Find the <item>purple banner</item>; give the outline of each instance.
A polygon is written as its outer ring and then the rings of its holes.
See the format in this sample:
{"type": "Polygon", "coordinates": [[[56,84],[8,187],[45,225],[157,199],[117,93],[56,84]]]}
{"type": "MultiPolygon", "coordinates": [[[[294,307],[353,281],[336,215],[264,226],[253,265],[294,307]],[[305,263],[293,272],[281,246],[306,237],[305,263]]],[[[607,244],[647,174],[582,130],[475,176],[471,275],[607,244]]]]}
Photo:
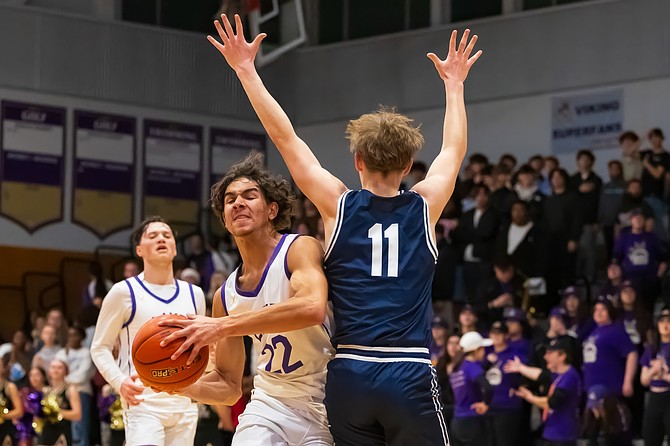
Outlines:
{"type": "Polygon", "coordinates": [[[93,161],[89,160],[76,160],[75,164],[76,188],[112,192],[127,193],[131,194],[133,191],[133,167],[127,164],[93,161]]]}
{"type": "Polygon", "coordinates": [[[65,113],[63,109],[52,107],[6,101],[2,101],[2,112],[4,120],[10,120],[28,122],[33,122],[39,124],[44,124],[60,126],[64,126],[65,122],[65,113]]]}
{"type": "Polygon", "coordinates": [[[32,154],[28,153],[4,150],[3,155],[3,180],[8,181],[39,184],[53,186],[62,186],[62,158],[48,155],[32,154]]]}
{"type": "Polygon", "coordinates": [[[145,195],[198,201],[200,195],[200,174],[195,172],[189,172],[176,170],[153,168],[146,167],[145,170],[145,195]]]}
{"type": "Polygon", "coordinates": [[[195,125],[164,121],[152,120],[144,120],[144,141],[145,165],[144,172],[145,182],[144,195],[151,196],[199,201],[201,194],[201,177],[202,127],[195,125]],[[163,154],[162,144],[161,140],[165,141],[167,152],[163,154]],[[153,140],[151,147],[147,146],[149,138],[153,140]],[[183,144],[184,150],[176,150],[179,146],[183,144]],[[153,165],[152,161],[160,163],[153,165]],[[195,145],[199,146],[196,152],[195,145]]]}
{"type": "Polygon", "coordinates": [[[114,115],[76,110],[75,115],[75,153],[74,188],[133,194],[134,189],[134,141],[136,122],[134,118],[114,115]],[[80,143],[77,130],[88,130],[90,135],[86,143],[80,143]],[[113,135],[125,135],[126,142],[115,139],[113,135]],[[131,141],[127,136],[133,137],[131,141]]]}
{"type": "Polygon", "coordinates": [[[127,134],[135,136],[135,126],[136,122],[134,118],[114,115],[81,111],[77,110],[75,113],[76,128],[80,129],[84,129],[102,132],[127,134]]]}
{"type": "Polygon", "coordinates": [[[144,122],[144,135],[146,139],[147,137],[178,141],[185,141],[201,143],[202,139],[202,127],[194,125],[165,121],[161,121],[146,119],[144,122]]]}
{"type": "Polygon", "coordinates": [[[210,144],[215,145],[228,147],[236,149],[243,149],[250,150],[254,149],[261,152],[265,151],[266,136],[262,134],[248,132],[237,130],[212,128],[211,131],[210,144]]]}
{"type": "Polygon", "coordinates": [[[210,183],[212,185],[220,179],[231,166],[240,161],[253,150],[260,152],[264,154],[266,150],[266,138],[265,134],[254,133],[240,130],[232,129],[211,128],[210,133],[210,183]]]}

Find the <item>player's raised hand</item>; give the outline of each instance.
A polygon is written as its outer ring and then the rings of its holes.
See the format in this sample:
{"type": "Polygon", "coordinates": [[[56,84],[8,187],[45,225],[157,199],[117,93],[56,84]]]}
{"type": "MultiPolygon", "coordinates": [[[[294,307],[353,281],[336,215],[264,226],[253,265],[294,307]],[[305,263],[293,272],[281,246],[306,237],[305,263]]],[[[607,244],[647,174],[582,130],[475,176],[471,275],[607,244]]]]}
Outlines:
{"type": "Polygon", "coordinates": [[[240,68],[253,67],[254,61],[262,40],[266,37],[266,33],[261,33],[255,37],[251,43],[247,42],[244,36],[244,32],[242,22],[239,15],[235,13],[235,31],[233,28],[226,15],[222,14],[221,21],[215,20],[214,24],[218,32],[221,42],[211,35],[207,37],[210,42],[224,57],[229,65],[237,72],[240,68]]]}
{"type": "Polygon", "coordinates": [[[202,348],[208,345],[216,343],[220,339],[219,323],[220,319],[199,315],[188,314],[188,319],[177,317],[170,319],[166,319],[158,325],[163,326],[179,327],[181,330],[176,330],[164,338],[161,342],[161,347],[165,346],[176,340],[183,338],[183,342],[171,357],[174,360],[184,353],[190,348],[193,347],[186,364],[191,364],[195,359],[202,348]]]}
{"type": "Polygon", "coordinates": [[[428,53],[427,56],[434,64],[440,76],[444,81],[459,82],[465,81],[471,67],[482,54],[482,50],[477,51],[474,55],[471,55],[479,36],[475,35],[470,38],[470,30],[466,29],[463,34],[460,42],[457,47],[457,30],[452,31],[449,46],[449,51],[446,59],[442,60],[433,53],[428,53]]]}

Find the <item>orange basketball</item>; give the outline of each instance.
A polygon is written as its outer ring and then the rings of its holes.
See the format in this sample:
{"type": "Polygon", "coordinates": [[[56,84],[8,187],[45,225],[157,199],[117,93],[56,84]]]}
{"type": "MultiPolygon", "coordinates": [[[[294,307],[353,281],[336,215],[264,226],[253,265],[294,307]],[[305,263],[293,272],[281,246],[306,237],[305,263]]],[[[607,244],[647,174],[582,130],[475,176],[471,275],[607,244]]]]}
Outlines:
{"type": "Polygon", "coordinates": [[[168,391],[177,391],[190,385],[197,381],[203,373],[207,365],[209,357],[209,350],[207,346],[202,348],[192,363],[187,366],[186,362],[193,348],[186,351],[175,360],[171,360],[171,355],[178,349],[184,338],[177,339],[164,347],[160,347],[160,342],[179,327],[159,326],[159,323],[167,319],[176,317],[186,319],[186,316],[170,314],[153,317],[139,329],[135,337],[132,348],[132,357],[138,376],[145,386],[157,388],[168,391]]]}

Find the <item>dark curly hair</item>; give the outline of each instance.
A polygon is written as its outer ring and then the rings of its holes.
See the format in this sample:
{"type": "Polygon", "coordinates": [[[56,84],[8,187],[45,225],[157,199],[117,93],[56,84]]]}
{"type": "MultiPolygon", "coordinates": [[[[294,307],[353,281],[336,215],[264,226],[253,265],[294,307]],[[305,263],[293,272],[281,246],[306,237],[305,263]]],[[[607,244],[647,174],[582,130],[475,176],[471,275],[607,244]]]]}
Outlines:
{"type": "Polygon", "coordinates": [[[223,177],[211,187],[210,205],[224,226],[223,214],[225,203],[225,194],[228,186],[234,181],[240,178],[246,178],[257,184],[262,194],[268,203],[278,203],[278,213],[272,222],[275,230],[280,231],[290,227],[293,213],[293,205],[296,199],[287,180],[278,175],[274,174],[263,166],[263,156],[259,153],[253,150],[247,157],[237,164],[233,165],[223,177]]]}

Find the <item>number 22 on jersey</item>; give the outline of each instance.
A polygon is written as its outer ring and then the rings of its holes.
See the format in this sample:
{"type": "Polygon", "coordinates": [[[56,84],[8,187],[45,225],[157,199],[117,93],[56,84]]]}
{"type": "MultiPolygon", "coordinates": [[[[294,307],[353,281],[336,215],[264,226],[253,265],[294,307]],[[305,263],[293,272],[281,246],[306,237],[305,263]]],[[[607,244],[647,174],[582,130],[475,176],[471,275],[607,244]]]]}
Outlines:
{"type": "Polygon", "coordinates": [[[264,355],[268,352],[270,357],[265,368],[266,371],[276,373],[281,373],[288,374],[303,366],[303,362],[299,360],[295,362],[291,363],[292,346],[287,338],[281,335],[276,335],[264,346],[261,353],[264,355]],[[281,359],[281,366],[273,371],[273,363],[275,359],[275,354],[280,344],[283,348],[283,355],[281,359]]]}
{"type": "Polygon", "coordinates": [[[398,235],[398,223],[393,223],[384,230],[381,223],[377,223],[368,229],[368,238],[372,240],[372,253],[371,276],[375,277],[379,277],[383,276],[383,239],[388,239],[387,266],[386,277],[398,277],[398,254],[399,250],[398,235]]]}

